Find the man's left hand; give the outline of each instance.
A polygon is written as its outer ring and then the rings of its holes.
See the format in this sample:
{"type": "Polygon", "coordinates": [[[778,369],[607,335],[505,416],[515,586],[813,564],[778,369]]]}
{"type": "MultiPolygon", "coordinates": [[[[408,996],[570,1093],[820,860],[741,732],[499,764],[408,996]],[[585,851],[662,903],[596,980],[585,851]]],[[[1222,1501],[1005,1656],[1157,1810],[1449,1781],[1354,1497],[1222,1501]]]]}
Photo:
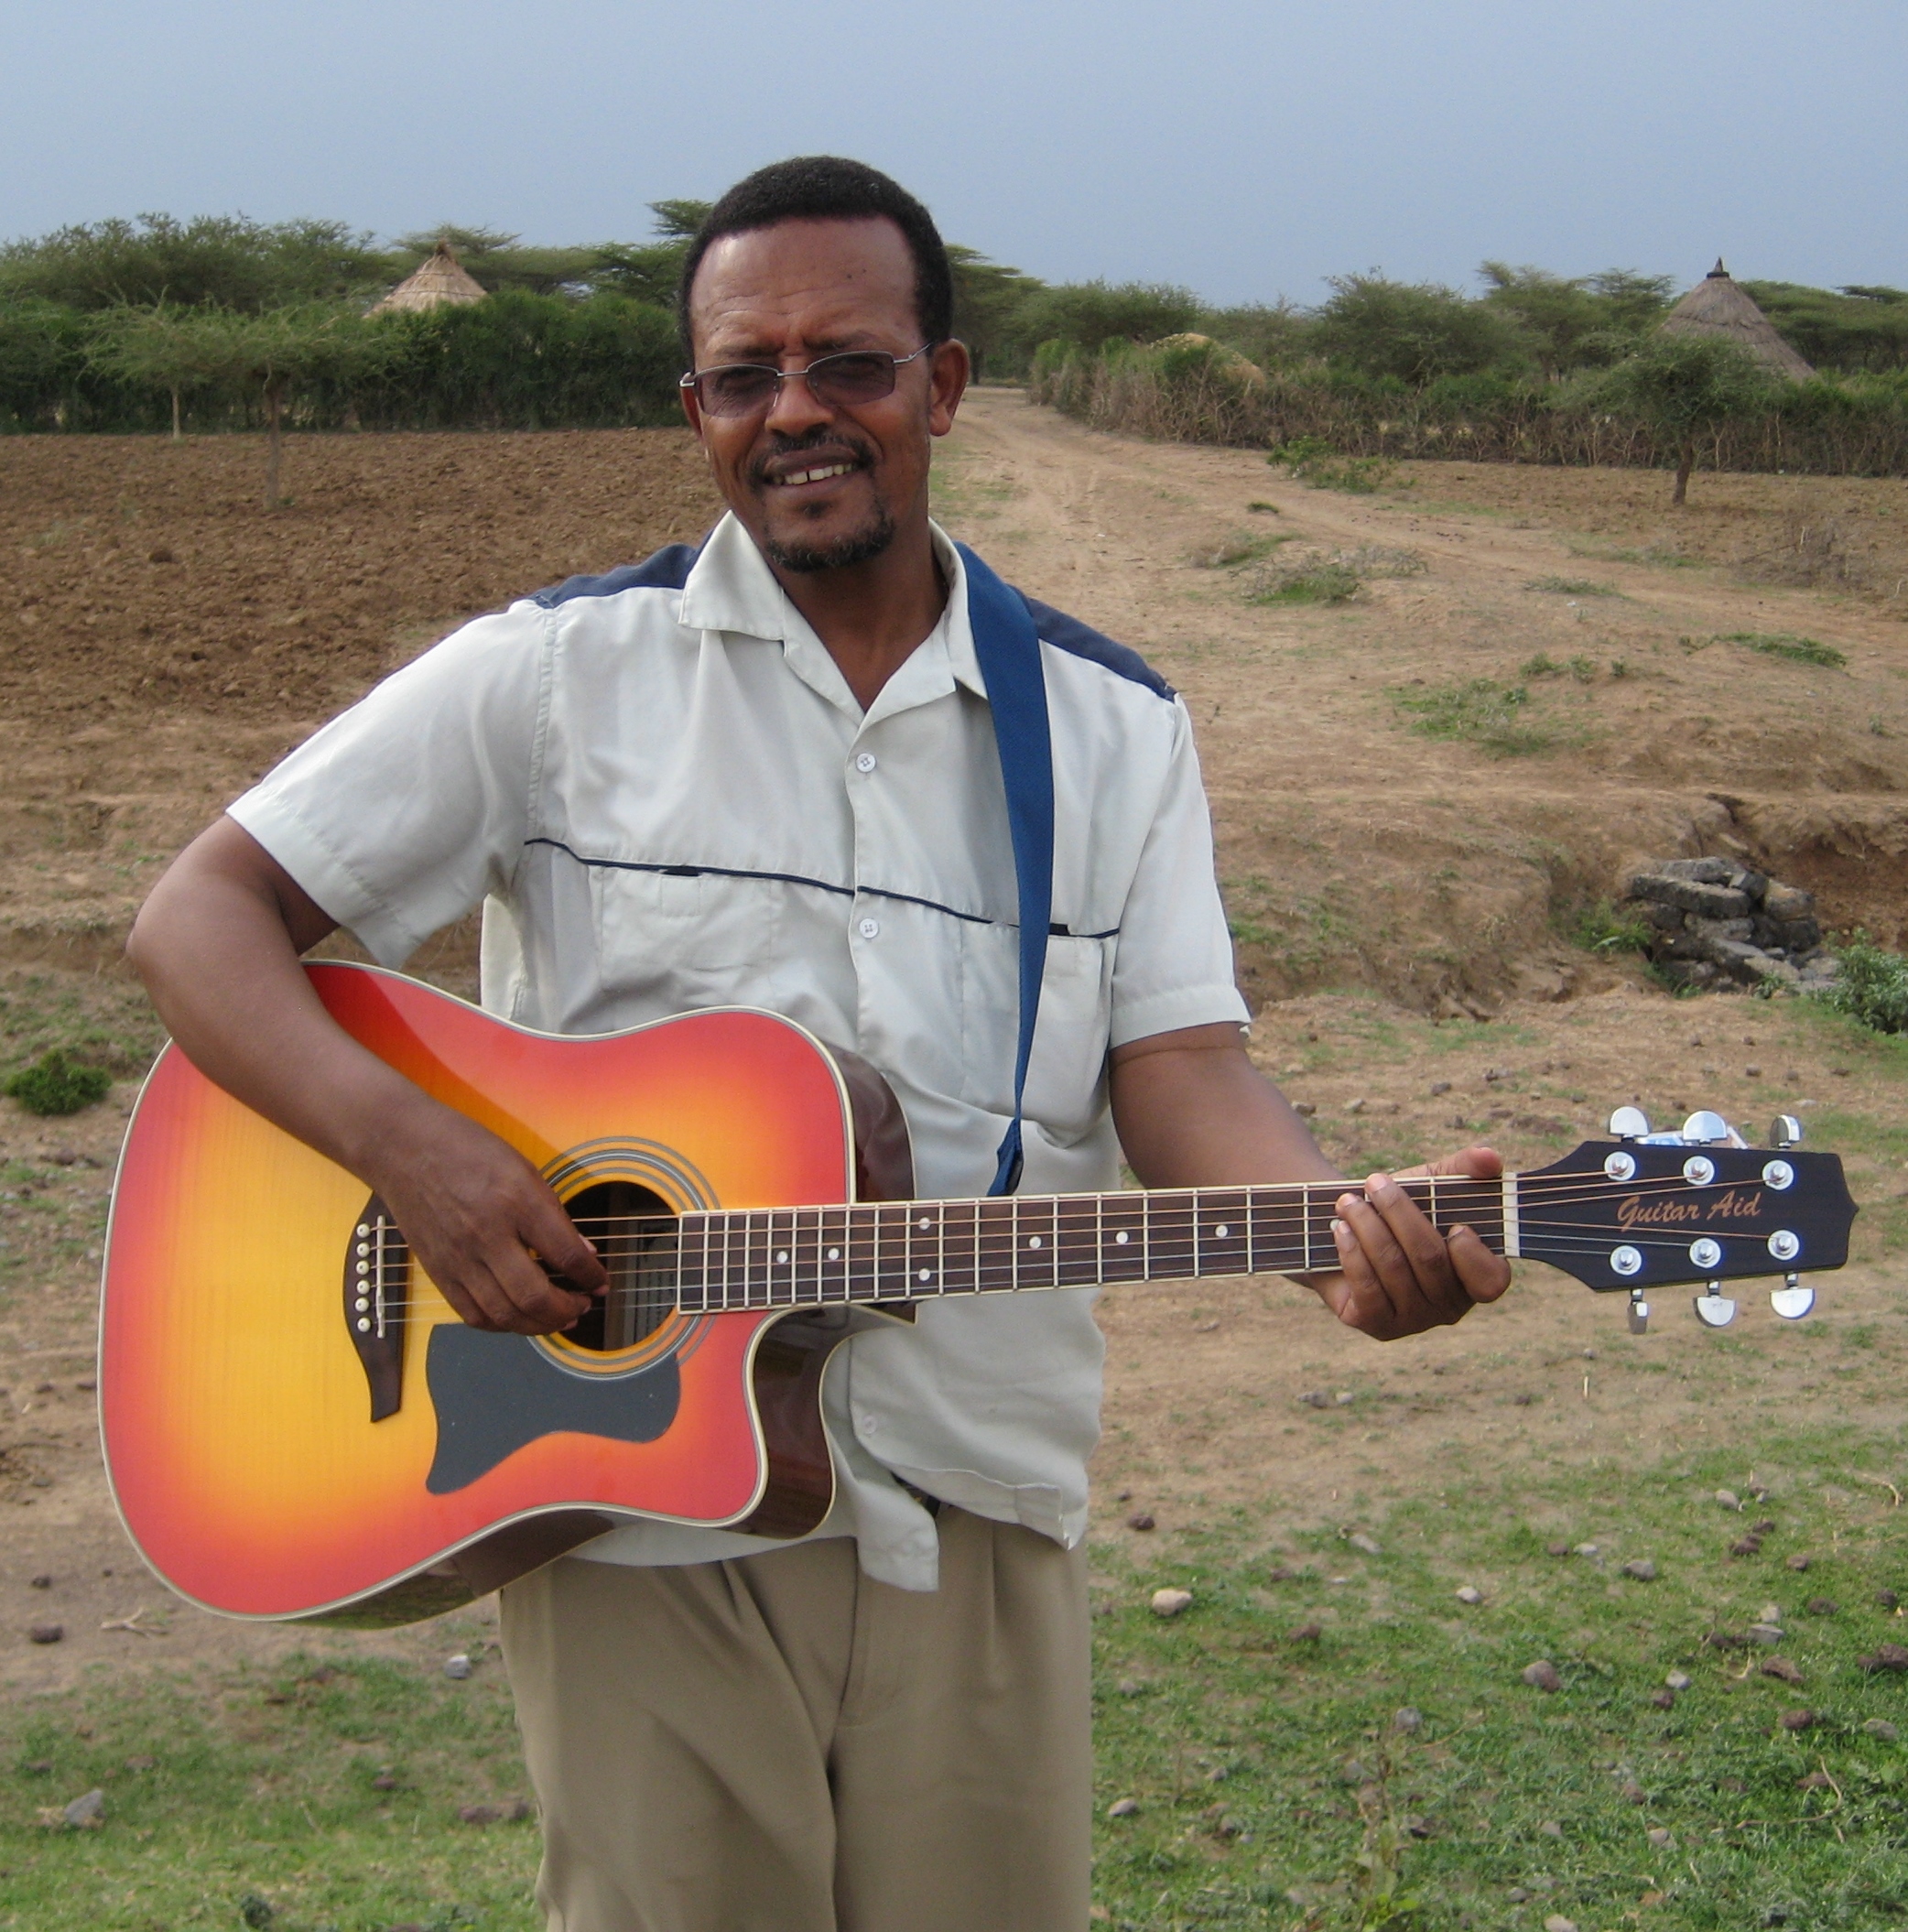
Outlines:
{"type": "Polygon", "coordinates": [[[1312,1278],[1312,1286],[1341,1321],[1380,1340],[1393,1340],[1459,1320],[1474,1305],[1496,1300],[1511,1284],[1509,1263],[1488,1249],[1475,1231],[1461,1225],[1442,1236],[1399,1184],[1400,1179],[1436,1176],[1491,1181],[1502,1174],[1502,1160],[1491,1148],[1473,1147],[1397,1176],[1374,1172],[1359,1190],[1349,1189],[1337,1200],[1334,1229],[1341,1272],[1312,1278]]]}

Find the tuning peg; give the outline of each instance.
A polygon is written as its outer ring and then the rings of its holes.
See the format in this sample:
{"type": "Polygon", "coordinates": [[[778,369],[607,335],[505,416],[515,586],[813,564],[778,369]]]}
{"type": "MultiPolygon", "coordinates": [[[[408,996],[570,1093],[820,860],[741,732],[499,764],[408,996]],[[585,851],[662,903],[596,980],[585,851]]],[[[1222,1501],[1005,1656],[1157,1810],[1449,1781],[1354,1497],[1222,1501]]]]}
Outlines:
{"type": "Polygon", "coordinates": [[[1631,1290],[1628,1310],[1628,1326],[1630,1333],[1641,1335],[1647,1332],[1651,1308],[1641,1288],[1631,1290]]]}
{"type": "Polygon", "coordinates": [[[1784,1276],[1784,1286],[1771,1290],[1771,1305],[1776,1315],[1786,1320],[1798,1320],[1807,1316],[1816,1305],[1816,1292],[1813,1286],[1804,1284],[1798,1275],[1792,1273],[1784,1276]]]}
{"type": "Polygon", "coordinates": [[[1647,1115],[1638,1107],[1627,1105],[1617,1108],[1610,1115],[1609,1121],[1609,1132],[1620,1139],[1631,1140],[1641,1139],[1648,1135],[1652,1130],[1647,1115]]]}
{"type": "Polygon", "coordinates": [[[1701,1110],[1687,1116],[1681,1131],[1683,1140],[1687,1143],[1704,1145],[1728,1143],[1733,1136],[1729,1123],[1718,1114],[1709,1110],[1701,1110]]]}
{"type": "Polygon", "coordinates": [[[1707,1292],[1694,1297],[1693,1304],[1697,1318],[1707,1328],[1718,1329],[1729,1326],[1734,1319],[1738,1311],[1736,1301],[1721,1295],[1722,1282],[1711,1281],[1707,1285],[1707,1292]]]}
{"type": "Polygon", "coordinates": [[[1774,1118],[1770,1130],[1770,1145],[1775,1149],[1785,1149],[1800,1145],[1805,1138],[1803,1125],[1796,1116],[1782,1114],[1774,1118]]]}

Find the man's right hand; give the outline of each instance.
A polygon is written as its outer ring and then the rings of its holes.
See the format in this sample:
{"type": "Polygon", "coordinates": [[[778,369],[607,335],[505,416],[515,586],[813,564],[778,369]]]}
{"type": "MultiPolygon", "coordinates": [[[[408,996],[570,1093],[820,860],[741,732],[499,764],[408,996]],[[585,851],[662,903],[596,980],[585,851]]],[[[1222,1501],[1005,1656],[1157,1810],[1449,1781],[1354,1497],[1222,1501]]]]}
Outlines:
{"type": "Polygon", "coordinates": [[[220,819],[187,849],[152,891],[135,925],[127,950],[173,1038],[201,1072],[246,1105],[362,1179],[385,1199],[417,1262],[465,1322],[481,1329],[537,1334],[570,1327],[609,1282],[602,1264],[532,1165],[486,1128],[435,1101],[347,1035],[325,1011],[302,968],[299,956],[335,928],[335,922],[255,840],[229,818],[220,819]],[[566,1278],[555,1284],[539,1262],[566,1278]]]}
{"type": "Polygon", "coordinates": [[[376,1150],[363,1177],[387,1205],[415,1259],[466,1324],[481,1330],[536,1334],[569,1329],[609,1283],[598,1254],[530,1163],[489,1130],[412,1089],[418,1104],[376,1150]]]}

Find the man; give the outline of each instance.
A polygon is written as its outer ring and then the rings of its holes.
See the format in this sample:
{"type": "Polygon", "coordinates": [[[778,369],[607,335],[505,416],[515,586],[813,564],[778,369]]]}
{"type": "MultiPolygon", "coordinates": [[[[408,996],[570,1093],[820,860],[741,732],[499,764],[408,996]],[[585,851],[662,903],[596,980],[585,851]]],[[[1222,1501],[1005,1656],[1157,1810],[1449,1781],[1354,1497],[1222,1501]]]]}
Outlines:
{"type": "MultiPolygon", "coordinates": [[[[1015,879],[999,756],[968,615],[966,567],[927,515],[930,442],[951,427],[970,366],[951,331],[948,260],[926,210],[886,178],[849,161],[810,158],[764,169],[722,198],[691,247],[682,283],[686,406],[731,512],[707,543],[477,619],[321,732],[183,853],[142,911],[131,950],[176,1039],[210,1076],[377,1189],[457,1312],[479,1328],[547,1332],[573,1323],[606,1278],[594,1254],[531,1166],[479,1125],[429,1100],[333,1026],[299,971],[298,954],[341,923],[389,963],[481,898],[485,1005],[547,1031],[605,1031],[711,1003],[770,1005],[873,1061],[901,1097],[923,1196],[984,1192],[1013,1102],[1018,1002],[1015,879]]],[[[794,1547],[657,1522],[620,1530],[504,1592],[504,1643],[547,1837],[538,1896],[562,1932],[1068,1932],[1087,1922],[1090,1775],[1084,1591],[1085,1460],[1096,1434],[1100,1347],[1082,1290],[938,1304],[842,1345],[823,1392],[840,1498],[816,1536],[794,1547]]],[[[1146,1186],[1336,1178],[1293,1111],[1249,1065],[1186,709],[1130,651],[1038,609],[1055,776],[1053,925],[1026,1098],[1025,1189],[1041,1193],[1113,1187],[1120,1148],[1146,1186]]],[[[1448,1321],[1503,1291],[1508,1271],[1467,1231],[1440,1238],[1385,1177],[1340,1199],[1338,1270],[1313,1284],[1342,1319],[1383,1338],[1448,1321]]],[[[1440,1169],[1488,1178],[1496,1157],[1474,1149],[1440,1169]]]]}

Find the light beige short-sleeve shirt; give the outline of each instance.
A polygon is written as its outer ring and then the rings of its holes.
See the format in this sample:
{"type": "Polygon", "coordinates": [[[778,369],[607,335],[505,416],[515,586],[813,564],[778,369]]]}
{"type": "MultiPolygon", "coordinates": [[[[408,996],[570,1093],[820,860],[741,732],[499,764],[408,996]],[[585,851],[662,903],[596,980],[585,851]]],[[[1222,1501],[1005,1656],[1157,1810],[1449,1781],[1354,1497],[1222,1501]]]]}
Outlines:
{"type": "MultiPolygon", "coordinates": [[[[934,533],[951,592],[942,620],[864,711],[739,523],[725,517],[699,554],[677,548],[634,570],[569,584],[463,626],[315,735],[232,808],[232,816],[381,961],[397,966],[433,931],[482,903],[482,1003],[501,1016],[549,1032],[602,1033],[718,1004],[770,1007],[872,1061],[901,1100],[924,1198],[983,1193],[1011,1112],[1018,1014],[1016,893],[1000,767],[956,549],[934,533]]],[[[1025,1193],[1106,1189],[1119,1184],[1104,1068],[1110,1047],[1179,1027],[1244,1019],[1214,874],[1209,816],[1185,706],[1133,654],[1036,605],[1051,722],[1056,814],[1053,922],[1026,1095],[1025,1193]]],[[[856,1333],[835,1354],[824,1392],[840,1492],[822,1534],[854,1534],[867,1572],[909,1589],[936,1587],[933,1521],[894,1477],[967,1509],[1073,1543],[1085,1532],[1088,1458],[1098,1433],[1101,1351],[1087,1289],[927,1304],[916,1323],[856,1333]]],[[[656,1522],[614,1531],[581,1553],[603,1561],[689,1563],[776,1547],[761,1539],[656,1522]]]]}

